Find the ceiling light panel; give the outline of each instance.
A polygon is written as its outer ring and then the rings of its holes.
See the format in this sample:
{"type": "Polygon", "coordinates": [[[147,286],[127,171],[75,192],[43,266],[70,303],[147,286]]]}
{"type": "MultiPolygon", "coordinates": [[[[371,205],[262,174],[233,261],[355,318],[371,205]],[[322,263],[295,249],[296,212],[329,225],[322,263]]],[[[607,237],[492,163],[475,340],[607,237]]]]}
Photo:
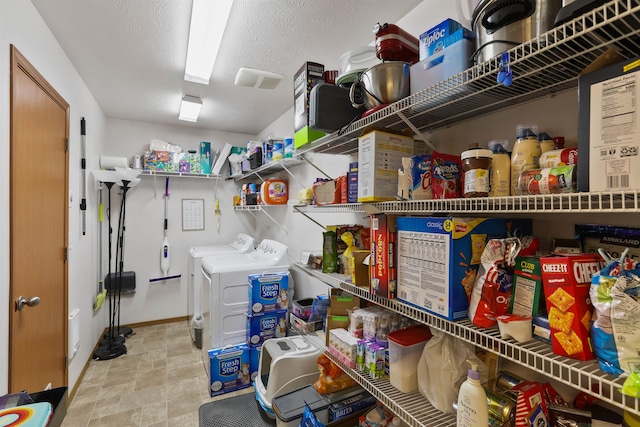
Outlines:
{"type": "Polygon", "coordinates": [[[182,98],[179,116],[179,120],[194,122],[196,122],[202,105],[202,101],[200,98],[186,95],[182,98]]]}
{"type": "Polygon", "coordinates": [[[202,84],[209,84],[209,82],[225,29],[232,6],[234,0],[193,0],[187,55],[184,80],[202,84]]]}

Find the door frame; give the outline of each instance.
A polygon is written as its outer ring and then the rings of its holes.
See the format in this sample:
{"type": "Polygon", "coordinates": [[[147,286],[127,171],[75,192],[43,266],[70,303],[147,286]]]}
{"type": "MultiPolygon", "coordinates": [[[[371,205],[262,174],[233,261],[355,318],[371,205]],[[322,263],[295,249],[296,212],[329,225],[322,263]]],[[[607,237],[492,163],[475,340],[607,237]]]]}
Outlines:
{"type": "MultiPolygon", "coordinates": [[[[69,196],[69,150],[68,146],[70,122],[70,106],[64,99],[48,82],[15,46],[11,43],[10,48],[10,133],[9,155],[10,159],[9,186],[10,231],[9,244],[10,249],[9,258],[9,322],[8,326],[9,346],[11,346],[14,338],[12,335],[14,302],[17,296],[14,292],[13,283],[13,259],[13,215],[11,215],[11,206],[15,203],[11,185],[11,178],[16,168],[23,170],[22,165],[16,165],[12,154],[18,142],[14,122],[16,114],[14,103],[14,73],[20,70],[28,76],[57,104],[65,111],[65,136],[67,143],[65,151],[65,170],[64,191],[67,201],[69,196]]],[[[69,226],[69,213],[67,208],[64,208],[64,246],[66,253],[64,257],[64,271],[63,296],[64,306],[62,312],[64,326],[62,329],[65,353],[65,363],[63,375],[64,385],[68,387],[68,369],[69,365],[68,344],[68,267],[69,261],[68,256],[69,238],[68,234],[69,226]]],[[[13,383],[11,350],[9,347],[8,362],[8,387],[11,392],[13,383]]]]}

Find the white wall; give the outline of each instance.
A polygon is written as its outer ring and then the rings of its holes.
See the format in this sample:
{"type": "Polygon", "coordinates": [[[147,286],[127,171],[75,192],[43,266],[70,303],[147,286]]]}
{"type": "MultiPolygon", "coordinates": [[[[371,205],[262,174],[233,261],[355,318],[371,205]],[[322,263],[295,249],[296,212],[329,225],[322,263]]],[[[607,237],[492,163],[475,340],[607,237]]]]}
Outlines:
{"type": "Polygon", "coordinates": [[[9,256],[9,179],[10,113],[9,109],[10,91],[10,43],[18,49],[70,105],[69,197],[69,242],[70,246],[69,271],[69,308],[80,307],[81,347],[69,367],[69,386],[74,386],[106,321],[105,311],[94,314],[92,307],[97,288],[96,273],[97,222],[90,219],[97,218],[95,195],[88,187],[87,234],[81,235],[79,210],[80,188],[80,118],[85,117],[87,121],[87,156],[89,168],[96,168],[96,154],[101,151],[104,140],[104,116],[91,94],[33,6],[31,2],[22,0],[3,0],[0,5],[0,84],[0,146],[4,154],[0,160],[0,326],[0,396],[8,391],[8,380],[9,256]]]}

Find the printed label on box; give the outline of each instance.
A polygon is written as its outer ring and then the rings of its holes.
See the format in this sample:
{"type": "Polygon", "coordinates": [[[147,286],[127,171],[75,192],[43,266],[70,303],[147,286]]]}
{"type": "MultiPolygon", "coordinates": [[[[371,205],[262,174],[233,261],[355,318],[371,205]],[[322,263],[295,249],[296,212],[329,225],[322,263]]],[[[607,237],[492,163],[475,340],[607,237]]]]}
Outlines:
{"type": "Polygon", "coordinates": [[[278,338],[286,336],[286,326],[287,310],[281,310],[279,311],[256,314],[247,316],[247,342],[252,346],[257,346],[261,345],[267,340],[271,338],[278,337],[278,338]]]}
{"type": "Polygon", "coordinates": [[[250,369],[250,352],[249,347],[245,344],[241,344],[236,346],[209,350],[210,368],[210,391],[211,397],[251,386],[250,369]]]}
{"type": "Polygon", "coordinates": [[[288,273],[277,273],[275,274],[253,274],[248,276],[249,282],[249,286],[248,291],[250,311],[254,313],[258,313],[271,312],[288,308],[288,283],[289,277],[288,273]]]}

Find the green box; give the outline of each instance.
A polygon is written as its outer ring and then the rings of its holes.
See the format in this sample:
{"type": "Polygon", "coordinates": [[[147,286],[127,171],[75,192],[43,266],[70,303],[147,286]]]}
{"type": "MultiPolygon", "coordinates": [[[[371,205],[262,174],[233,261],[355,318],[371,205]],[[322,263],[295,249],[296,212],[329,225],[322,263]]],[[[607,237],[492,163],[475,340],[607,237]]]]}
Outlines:
{"type": "Polygon", "coordinates": [[[313,129],[308,126],[306,126],[301,129],[295,132],[294,137],[294,148],[296,149],[301,147],[326,135],[324,132],[318,131],[313,129]]]}
{"type": "Polygon", "coordinates": [[[513,283],[512,302],[512,313],[523,316],[531,316],[539,314],[546,314],[546,307],[542,281],[540,260],[540,256],[517,256],[516,261],[513,283]]]}

